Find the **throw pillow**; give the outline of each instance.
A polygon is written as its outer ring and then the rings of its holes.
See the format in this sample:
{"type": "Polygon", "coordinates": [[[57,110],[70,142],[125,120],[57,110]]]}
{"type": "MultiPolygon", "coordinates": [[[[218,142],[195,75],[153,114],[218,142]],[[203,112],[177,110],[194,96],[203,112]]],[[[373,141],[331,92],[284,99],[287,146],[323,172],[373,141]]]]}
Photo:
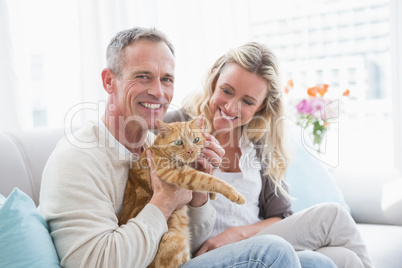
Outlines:
{"type": "Polygon", "coordinates": [[[335,202],[340,204],[350,212],[350,208],[344,200],[343,195],[339,188],[336,184],[332,176],[319,160],[312,155],[305,149],[301,143],[300,138],[296,134],[300,132],[292,128],[292,147],[294,151],[294,156],[288,168],[286,178],[289,188],[289,193],[291,197],[292,211],[297,212],[314,205],[325,202],[335,202]]]}
{"type": "Polygon", "coordinates": [[[38,212],[34,203],[30,197],[17,188],[15,188],[7,199],[0,195],[0,267],[13,267],[17,268],[21,267],[60,267],[58,257],[50,235],[48,225],[38,212]]]}

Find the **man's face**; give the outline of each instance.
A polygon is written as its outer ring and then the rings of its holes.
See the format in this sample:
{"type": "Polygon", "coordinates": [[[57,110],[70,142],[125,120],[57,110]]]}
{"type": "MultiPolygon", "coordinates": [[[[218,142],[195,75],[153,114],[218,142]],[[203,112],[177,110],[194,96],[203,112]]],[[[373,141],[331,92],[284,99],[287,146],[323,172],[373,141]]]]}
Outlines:
{"type": "Polygon", "coordinates": [[[173,97],[174,85],[174,74],[175,62],[174,57],[166,44],[162,42],[153,42],[146,40],[140,40],[126,47],[123,52],[123,61],[120,72],[120,76],[116,78],[113,93],[114,102],[117,115],[124,116],[124,120],[133,121],[139,120],[139,117],[147,124],[148,128],[154,128],[156,118],[162,119],[173,97]]]}

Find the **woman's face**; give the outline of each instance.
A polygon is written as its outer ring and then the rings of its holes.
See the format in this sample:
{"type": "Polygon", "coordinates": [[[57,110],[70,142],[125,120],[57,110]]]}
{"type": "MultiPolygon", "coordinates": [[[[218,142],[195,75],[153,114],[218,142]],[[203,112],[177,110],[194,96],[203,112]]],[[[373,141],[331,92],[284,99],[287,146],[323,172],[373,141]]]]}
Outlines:
{"type": "Polygon", "coordinates": [[[212,96],[209,103],[213,119],[214,134],[228,132],[240,126],[247,124],[258,111],[264,107],[263,103],[268,91],[267,82],[255,73],[252,73],[239,66],[238,64],[233,63],[225,66],[221,71],[221,73],[218,79],[212,96]]]}

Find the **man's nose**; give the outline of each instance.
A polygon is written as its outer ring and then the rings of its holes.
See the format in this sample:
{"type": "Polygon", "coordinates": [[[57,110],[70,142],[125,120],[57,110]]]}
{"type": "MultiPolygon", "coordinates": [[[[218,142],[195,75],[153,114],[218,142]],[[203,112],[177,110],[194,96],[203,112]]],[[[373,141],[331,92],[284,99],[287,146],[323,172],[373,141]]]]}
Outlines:
{"type": "Polygon", "coordinates": [[[147,89],[147,94],[154,96],[156,98],[160,98],[164,95],[162,86],[161,81],[157,80],[156,80],[151,84],[149,89],[147,89]]]}

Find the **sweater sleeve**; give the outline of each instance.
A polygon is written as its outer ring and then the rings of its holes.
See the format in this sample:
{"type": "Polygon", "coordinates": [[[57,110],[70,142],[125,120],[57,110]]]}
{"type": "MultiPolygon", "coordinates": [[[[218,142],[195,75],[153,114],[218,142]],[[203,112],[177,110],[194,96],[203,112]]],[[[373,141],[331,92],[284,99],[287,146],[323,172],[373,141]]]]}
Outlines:
{"type": "Polygon", "coordinates": [[[188,206],[190,210],[188,210],[190,221],[189,228],[190,226],[191,240],[190,238],[191,246],[191,253],[194,255],[199,249],[206,240],[210,238],[212,233],[215,222],[216,216],[216,210],[211,204],[208,197],[207,203],[200,207],[194,207],[188,206]]]}
{"type": "Polygon", "coordinates": [[[160,239],[167,230],[166,221],[161,211],[152,204],[147,204],[138,216],[128,221],[126,225],[119,226],[116,214],[120,213],[122,198],[126,179],[120,178],[122,173],[116,171],[125,169],[117,163],[108,163],[107,151],[103,153],[103,158],[98,156],[100,149],[96,148],[96,154],[89,149],[81,149],[69,147],[63,149],[57,148],[47,163],[43,175],[39,211],[48,222],[53,240],[63,267],[146,267],[153,259],[156,253],[160,239]]]}

